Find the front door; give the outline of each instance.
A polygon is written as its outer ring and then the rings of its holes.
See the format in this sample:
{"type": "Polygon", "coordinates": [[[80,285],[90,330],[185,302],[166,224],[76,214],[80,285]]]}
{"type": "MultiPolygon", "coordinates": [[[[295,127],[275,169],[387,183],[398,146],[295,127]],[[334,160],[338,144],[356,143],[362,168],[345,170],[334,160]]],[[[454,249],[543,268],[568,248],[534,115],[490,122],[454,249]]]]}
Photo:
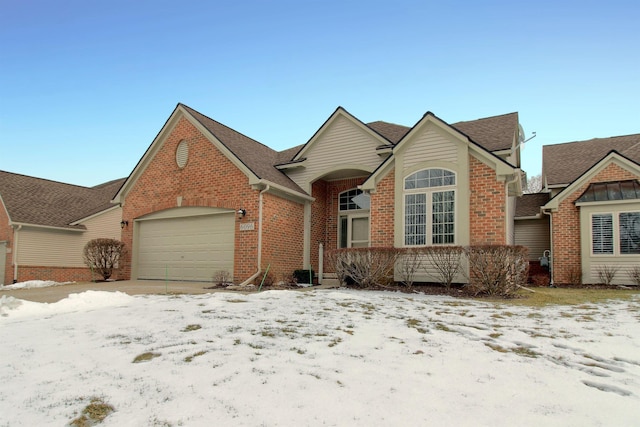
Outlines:
{"type": "Polygon", "coordinates": [[[349,215],[344,215],[340,217],[339,240],[340,248],[348,248],[369,247],[369,214],[351,214],[349,215]]]}

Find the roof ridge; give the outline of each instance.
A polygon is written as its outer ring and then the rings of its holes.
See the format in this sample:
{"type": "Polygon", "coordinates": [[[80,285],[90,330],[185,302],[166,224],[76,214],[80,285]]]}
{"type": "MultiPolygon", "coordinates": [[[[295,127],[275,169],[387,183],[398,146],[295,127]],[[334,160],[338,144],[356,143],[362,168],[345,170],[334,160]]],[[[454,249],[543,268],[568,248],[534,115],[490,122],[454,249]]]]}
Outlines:
{"type": "MultiPolygon", "coordinates": [[[[59,181],[28,175],[2,170],[0,170],[0,173],[5,173],[30,179],[48,182],[50,183],[68,186],[90,190],[96,187],[90,187],[59,181]]],[[[103,183],[98,185],[104,185],[103,183]]]]}
{"type": "Polygon", "coordinates": [[[494,119],[500,117],[516,114],[518,114],[518,111],[512,111],[514,112],[500,114],[496,115],[478,118],[476,119],[459,121],[452,124],[450,125],[452,126],[456,125],[455,124],[472,122],[489,119],[494,119]]]}
{"type": "MultiPolygon", "coordinates": [[[[579,143],[594,142],[600,140],[607,140],[623,138],[631,137],[636,136],[640,137],[640,133],[632,133],[634,134],[620,135],[605,137],[597,137],[584,140],[578,140],[544,145],[543,148],[549,146],[555,146],[572,144],[579,143]]],[[[635,143],[633,147],[639,143],[635,143]]]]}
{"type": "Polygon", "coordinates": [[[263,146],[277,154],[277,151],[265,144],[245,134],[234,129],[229,126],[214,119],[182,103],[178,104],[192,111],[221,126],[252,141],[263,146]]]}

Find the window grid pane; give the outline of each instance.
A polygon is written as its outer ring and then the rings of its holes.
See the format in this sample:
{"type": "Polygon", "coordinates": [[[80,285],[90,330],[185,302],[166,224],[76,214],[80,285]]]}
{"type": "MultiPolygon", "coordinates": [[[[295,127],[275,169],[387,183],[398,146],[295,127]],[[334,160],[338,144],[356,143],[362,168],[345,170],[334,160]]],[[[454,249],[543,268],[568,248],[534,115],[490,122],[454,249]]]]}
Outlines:
{"type": "Polygon", "coordinates": [[[352,210],[356,210],[361,208],[351,199],[364,192],[362,190],[356,189],[351,190],[340,193],[339,198],[339,210],[341,211],[352,210]]]}
{"type": "Polygon", "coordinates": [[[454,191],[446,191],[444,192],[437,192],[432,194],[432,244],[450,244],[454,243],[454,219],[455,195],[454,191]]]}
{"type": "Polygon", "coordinates": [[[593,254],[613,254],[613,231],[612,214],[598,214],[592,216],[592,236],[593,254]]]}
{"type": "Polygon", "coordinates": [[[426,244],[426,194],[412,194],[405,196],[405,245],[411,246],[416,245],[422,245],[426,244]]]}
{"type": "Polygon", "coordinates": [[[419,171],[405,178],[404,188],[406,189],[429,188],[455,185],[455,173],[444,169],[428,169],[419,171]]]}
{"type": "Polygon", "coordinates": [[[620,213],[619,216],[620,250],[620,254],[640,254],[640,212],[628,212],[626,213],[620,213]]]}

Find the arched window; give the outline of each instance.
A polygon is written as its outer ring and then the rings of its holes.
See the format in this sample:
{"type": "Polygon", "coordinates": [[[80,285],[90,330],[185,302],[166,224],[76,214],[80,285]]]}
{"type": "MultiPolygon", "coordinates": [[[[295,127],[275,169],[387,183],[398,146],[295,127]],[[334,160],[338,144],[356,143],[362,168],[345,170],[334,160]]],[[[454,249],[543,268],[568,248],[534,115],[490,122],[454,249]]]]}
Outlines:
{"type": "Polygon", "coordinates": [[[404,178],[404,242],[406,246],[436,245],[443,244],[455,244],[455,212],[456,178],[455,172],[444,169],[433,168],[418,171],[404,178]]]}

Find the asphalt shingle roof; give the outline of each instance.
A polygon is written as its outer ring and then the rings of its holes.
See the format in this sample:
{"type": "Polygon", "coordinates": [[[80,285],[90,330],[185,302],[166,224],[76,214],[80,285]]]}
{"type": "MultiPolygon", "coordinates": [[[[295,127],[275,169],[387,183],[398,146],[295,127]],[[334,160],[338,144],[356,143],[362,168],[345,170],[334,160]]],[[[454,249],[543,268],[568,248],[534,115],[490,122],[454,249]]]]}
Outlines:
{"type": "Polygon", "coordinates": [[[69,225],[74,222],[114,206],[109,202],[126,179],[119,179],[93,187],[85,187],[68,184],[22,175],[4,171],[0,171],[0,194],[12,222],[73,229],[85,229],[82,225],[69,225]]]}
{"type": "Polygon", "coordinates": [[[527,217],[531,217],[540,214],[540,208],[548,202],[550,198],[550,193],[533,193],[531,194],[525,194],[521,196],[516,199],[516,209],[515,216],[516,218],[527,217]]]}
{"type": "MultiPolygon", "coordinates": [[[[223,144],[250,170],[259,178],[264,179],[300,193],[307,194],[298,185],[282,172],[273,166],[281,162],[282,155],[276,151],[259,142],[244,135],[202,114],[183,104],[181,104],[184,108],[223,144]]],[[[290,149],[285,151],[288,153],[294,149],[290,149]]]]}
{"type": "Polygon", "coordinates": [[[472,140],[491,152],[496,151],[507,150],[511,148],[517,135],[519,122],[518,116],[517,112],[495,116],[469,121],[465,121],[452,124],[451,126],[470,137],[472,140]]]}
{"type": "Polygon", "coordinates": [[[640,163],[640,134],[620,136],[606,138],[600,138],[543,146],[543,164],[542,173],[548,185],[568,185],[592,167],[609,153],[614,150],[636,163],[640,163]]]}
{"type": "MultiPolygon", "coordinates": [[[[518,128],[518,113],[515,112],[502,115],[455,123],[450,126],[466,135],[472,140],[487,150],[492,152],[494,151],[507,150],[512,147],[518,128]]],[[[406,134],[411,129],[408,127],[382,121],[374,121],[366,125],[396,145],[406,134]]]]}

